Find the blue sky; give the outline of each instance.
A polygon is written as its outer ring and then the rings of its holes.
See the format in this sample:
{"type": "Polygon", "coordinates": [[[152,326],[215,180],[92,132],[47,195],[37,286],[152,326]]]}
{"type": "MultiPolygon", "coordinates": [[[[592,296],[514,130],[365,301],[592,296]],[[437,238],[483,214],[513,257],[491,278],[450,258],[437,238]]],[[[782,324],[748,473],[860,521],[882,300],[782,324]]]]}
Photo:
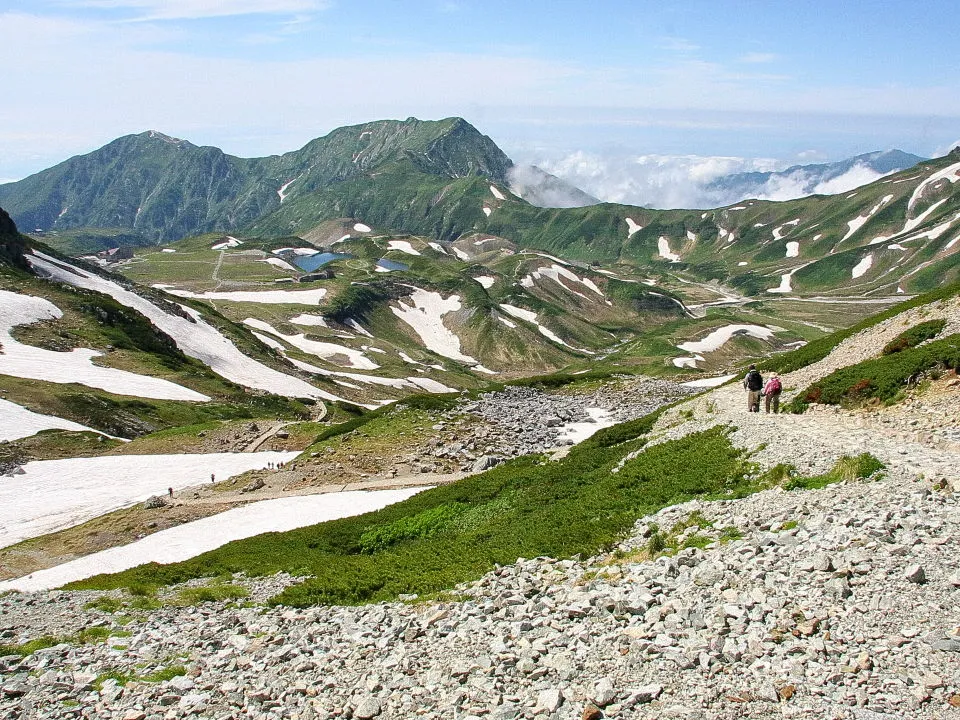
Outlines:
{"type": "Polygon", "coordinates": [[[603,158],[656,157],[662,166],[677,156],[728,159],[724,167],[746,169],[834,159],[893,146],[928,157],[948,149],[960,136],[960,68],[954,53],[955,4],[934,0],[917,7],[899,2],[712,2],[523,0],[0,0],[0,61],[4,70],[4,102],[0,104],[0,179],[17,179],[129,133],[155,129],[246,157],[292,150],[340,125],[384,118],[463,116],[496,141],[512,158],[558,168],[572,156],[595,160],[598,174],[623,172],[604,165],[603,158]]]}

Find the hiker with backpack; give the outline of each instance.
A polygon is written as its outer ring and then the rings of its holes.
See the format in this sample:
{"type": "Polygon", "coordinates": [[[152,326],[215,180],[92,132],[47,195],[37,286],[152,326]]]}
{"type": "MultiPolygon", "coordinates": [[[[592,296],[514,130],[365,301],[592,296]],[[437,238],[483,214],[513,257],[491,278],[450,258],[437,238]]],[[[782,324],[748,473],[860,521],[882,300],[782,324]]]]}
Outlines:
{"type": "Polygon", "coordinates": [[[782,383],[777,373],[773,372],[770,378],[764,387],[763,392],[765,399],[765,410],[768,415],[771,411],[771,403],[775,414],[779,413],[779,407],[780,397],[782,390],[782,383]]]}
{"type": "Polygon", "coordinates": [[[754,364],[750,364],[748,372],[743,381],[743,386],[747,392],[747,397],[748,411],[759,413],[760,407],[760,398],[764,383],[761,375],[754,364]]]}

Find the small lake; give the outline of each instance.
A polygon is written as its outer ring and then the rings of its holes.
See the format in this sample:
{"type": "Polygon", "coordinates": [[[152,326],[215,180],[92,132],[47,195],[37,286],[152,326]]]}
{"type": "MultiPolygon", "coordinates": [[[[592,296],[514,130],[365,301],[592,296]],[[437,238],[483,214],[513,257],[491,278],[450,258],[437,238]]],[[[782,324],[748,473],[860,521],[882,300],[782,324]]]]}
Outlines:
{"type": "Polygon", "coordinates": [[[384,258],[377,261],[377,266],[391,271],[405,271],[409,270],[409,266],[405,264],[388,259],[384,258]]]}
{"type": "Polygon", "coordinates": [[[353,258],[355,255],[344,253],[322,252],[311,255],[303,256],[298,256],[294,259],[294,263],[302,270],[306,272],[311,272],[335,260],[353,258]]]}

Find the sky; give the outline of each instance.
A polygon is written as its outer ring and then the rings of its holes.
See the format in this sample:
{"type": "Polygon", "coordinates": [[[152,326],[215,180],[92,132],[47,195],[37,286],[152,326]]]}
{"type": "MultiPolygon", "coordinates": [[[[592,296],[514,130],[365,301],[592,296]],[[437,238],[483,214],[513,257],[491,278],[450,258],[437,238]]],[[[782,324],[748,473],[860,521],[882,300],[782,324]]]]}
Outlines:
{"type": "Polygon", "coordinates": [[[600,198],[648,204],[682,203],[684,190],[724,173],[840,159],[875,150],[897,148],[926,157],[946,153],[960,137],[960,65],[955,60],[955,3],[931,0],[918,7],[892,1],[662,0],[157,0],[0,0],[0,63],[4,69],[0,110],[0,181],[16,180],[125,135],[151,129],[245,157],[283,153],[344,125],[385,118],[463,116],[519,163],[533,163],[577,182],[600,198]]]}

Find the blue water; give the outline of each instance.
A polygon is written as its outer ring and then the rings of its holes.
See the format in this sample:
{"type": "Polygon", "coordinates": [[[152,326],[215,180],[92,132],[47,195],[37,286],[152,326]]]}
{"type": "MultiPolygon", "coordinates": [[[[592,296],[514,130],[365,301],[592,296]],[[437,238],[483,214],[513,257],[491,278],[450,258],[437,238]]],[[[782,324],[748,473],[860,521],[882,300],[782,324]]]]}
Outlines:
{"type": "Polygon", "coordinates": [[[307,272],[311,272],[335,260],[355,257],[354,255],[343,253],[321,252],[312,255],[302,256],[296,256],[294,262],[299,268],[307,272]]]}
{"type": "Polygon", "coordinates": [[[393,271],[405,271],[409,270],[409,266],[405,264],[388,259],[384,258],[377,261],[377,266],[393,271]]]}

